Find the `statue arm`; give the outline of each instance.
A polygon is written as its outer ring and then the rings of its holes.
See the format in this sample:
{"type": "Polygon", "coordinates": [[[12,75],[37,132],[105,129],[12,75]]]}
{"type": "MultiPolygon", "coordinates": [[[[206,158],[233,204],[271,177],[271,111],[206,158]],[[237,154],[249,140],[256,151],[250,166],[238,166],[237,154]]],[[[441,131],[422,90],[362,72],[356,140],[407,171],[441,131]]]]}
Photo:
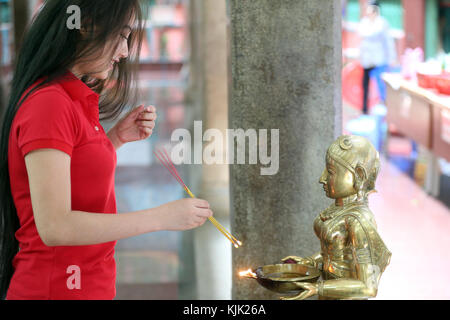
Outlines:
{"type": "Polygon", "coordinates": [[[372,264],[372,262],[369,245],[369,241],[360,223],[353,218],[350,218],[349,227],[349,235],[352,247],[354,264],[355,262],[356,275],[356,279],[345,278],[323,281],[318,284],[318,293],[320,296],[337,299],[365,299],[374,297],[377,295],[378,283],[381,273],[378,266],[372,264]]]}
{"type": "Polygon", "coordinates": [[[314,267],[319,269],[322,270],[322,264],[323,260],[321,252],[318,252],[313,255],[307,258],[309,260],[312,262],[314,267]]]}

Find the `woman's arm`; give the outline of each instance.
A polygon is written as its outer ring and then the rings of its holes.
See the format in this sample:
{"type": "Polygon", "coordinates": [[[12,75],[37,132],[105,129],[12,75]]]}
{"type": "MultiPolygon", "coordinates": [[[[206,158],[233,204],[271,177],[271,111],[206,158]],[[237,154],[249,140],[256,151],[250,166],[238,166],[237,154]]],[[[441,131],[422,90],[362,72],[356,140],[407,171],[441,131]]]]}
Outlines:
{"type": "Polygon", "coordinates": [[[116,149],[117,150],[126,143],[146,139],[151,136],[155,127],[155,122],[157,118],[156,109],[154,106],[144,107],[146,106],[142,105],[135,108],[120,120],[117,123],[107,134],[108,137],[116,149]]]}
{"type": "Polygon", "coordinates": [[[207,202],[199,199],[185,199],[168,203],[156,208],[129,213],[117,214],[90,213],[71,210],[70,157],[64,152],[53,149],[40,149],[27,154],[25,158],[29,181],[32,205],[35,222],[39,234],[44,243],[49,246],[69,246],[98,244],[121,239],[159,230],[185,230],[194,228],[203,224],[212,213],[207,202]]]}
{"type": "Polygon", "coordinates": [[[117,150],[122,147],[124,143],[121,141],[117,135],[117,132],[116,127],[113,127],[107,134],[107,136],[113,145],[115,149],[116,150],[117,150]]]}

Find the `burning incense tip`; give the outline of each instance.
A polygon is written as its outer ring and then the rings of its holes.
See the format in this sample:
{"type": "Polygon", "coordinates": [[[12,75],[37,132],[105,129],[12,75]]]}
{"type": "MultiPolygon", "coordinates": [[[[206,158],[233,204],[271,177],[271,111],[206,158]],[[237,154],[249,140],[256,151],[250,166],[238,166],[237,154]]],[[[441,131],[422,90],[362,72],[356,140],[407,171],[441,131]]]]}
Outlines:
{"type": "Polygon", "coordinates": [[[239,272],[239,276],[242,277],[252,278],[256,279],[257,277],[257,275],[251,270],[253,269],[247,269],[249,270],[239,272]]]}
{"type": "Polygon", "coordinates": [[[242,246],[242,242],[238,240],[237,242],[238,246],[242,246]]]}
{"type": "Polygon", "coordinates": [[[234,244],[235,249],[236,248],[239,248],[239,245],[238,244],[234,244]]]}

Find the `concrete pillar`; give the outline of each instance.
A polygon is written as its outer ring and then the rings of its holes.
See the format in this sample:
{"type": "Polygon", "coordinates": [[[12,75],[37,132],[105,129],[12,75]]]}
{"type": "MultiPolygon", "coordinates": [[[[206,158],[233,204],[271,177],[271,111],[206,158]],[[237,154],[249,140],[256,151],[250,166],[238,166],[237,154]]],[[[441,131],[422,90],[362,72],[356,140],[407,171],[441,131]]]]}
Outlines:
{"type": "MultiPolygon", "coordinates": [[[[227,25],[226,0],[201,0],[202,10],[201,44],[202,48],[201,67],[201,80],[203,85],[202,98],[202,110],[203,130],[218,129],[224,138],[228,123],[228,108],[227,25]]],[[[196,255],[197,284],[199,299],[231,299],[231,244],[208,222],[205,226],[196,231],[195,246],[197,252],[208,253],[196,255]]],[[[229,230],[229,172],[227,164],[207,164],[203,163],[202,172],[198,197],[208,200],[214,212],[215,218],[229,230]]],[[[226,146],[224,142],[222,152],[225,156],[226,146]]],[[[207,142],[203,146],[207,148],[207,142]]]]}
{"type": "MultiPolygon", "coordinates": [[[[187,95],[188,112],[187,123],[191,128],[191,134],[195,133],[192,127],[194,121],[202,121],[203,127],[203,132],[209,129],[219,129],[224,137],[228,124],[228,107],[227,26],[226,0],[191,0],[189,4],[190,22],[190,78],[187,95]]],[[[198,299],[231,299],[231,245],[208,221],[203,227],[195,230],[194,239],[196,291],[198,299]]],[[[194,187],[194,192],[197,197],[208,200],[216,218],[229,230],[229,173],[228,166],[224,164],[204,164],[202,166],[189,166],[190,174],[190,182],[194,187]]],[[[207,143],[203,143],[203,147],[207,148],[207,143]]],[[[225,154],[225,143],[223,153],[225,154]]]]}
{"type": "MultiPolygon", "coordinates": [[[[193,121],[201,117],[203,106],[203,82],[201,81],[202,69],[201,61],[202,53],[201,37],[202,13],[202,8],[200,0],[192,0],[188,2],[188,24],[189,42],[188,84],[185,93],[185,103],[186,109],[185,126],[193,133],[193,121]]],[[[179,277],[180,281],[179,286],[179,298],[183,300],[189,300],[198,299],[198,295],[196,269],[195,248],[194,242],[195,238],[195,230],[182,232],[181,246],[179,251],[180,261],[179,277]]],[[[199,187],[201,172],[200,166],[194,165],[186,166],[186,182],[194,193],[197,194],[199,187]]]]}
{"type": "Polygon", "coordinates": [[[230,129],[279,129],[279,173],[271,176],[261,176],[261,165],[230,165],[230,185],[232,233],[245,244],[232,252],[233,299],[278,299],[275,295],[259,286],[255,281],[239,278],[237,272],[250,268],[279,262],[286,255],[307,256],[319,251],[319,242],[313,231],[313,219],[330,204],[318,182],[325,165],[325,155],[327,148],[341,132],[341,14],[340,1],[330,0],[287,0],[283,1],[263,0],[229,0],[231,23],[231,63],[232,83],[230,87],[230,129]]]}
{"type": "Polygon", "coordinates": [[[12,0],[13,8],[14,31],[15,47],[16,56],[17,55],[21,47],[23,36],[25,32],[29,22],[32,18],[33,12],[39,0],[12,0]]]}

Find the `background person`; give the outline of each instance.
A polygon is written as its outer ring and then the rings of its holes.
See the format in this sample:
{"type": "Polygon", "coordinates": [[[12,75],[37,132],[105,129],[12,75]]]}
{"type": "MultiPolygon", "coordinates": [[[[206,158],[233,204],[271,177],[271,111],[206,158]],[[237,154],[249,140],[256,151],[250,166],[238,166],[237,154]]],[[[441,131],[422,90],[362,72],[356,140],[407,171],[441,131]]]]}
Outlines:
{"type": "Polygon", "coordinates": [[[361,20],[359,26],[359,34],[361,39],[360,50],[360,62],[364,70],[362,85],[363,85],[363,113],[367,115],[368,111],[369,83],[372,76],[376,79],[380,99],[384,104],[386,96],[386,90],[384,82],[381,78],[382,73],[388,71],[390,65],[394,65],[397,59],[394,41],[389,33],[389,23],[380,14],[380,4],[376,1],[370,1],[364,16],[361,20]]]}

